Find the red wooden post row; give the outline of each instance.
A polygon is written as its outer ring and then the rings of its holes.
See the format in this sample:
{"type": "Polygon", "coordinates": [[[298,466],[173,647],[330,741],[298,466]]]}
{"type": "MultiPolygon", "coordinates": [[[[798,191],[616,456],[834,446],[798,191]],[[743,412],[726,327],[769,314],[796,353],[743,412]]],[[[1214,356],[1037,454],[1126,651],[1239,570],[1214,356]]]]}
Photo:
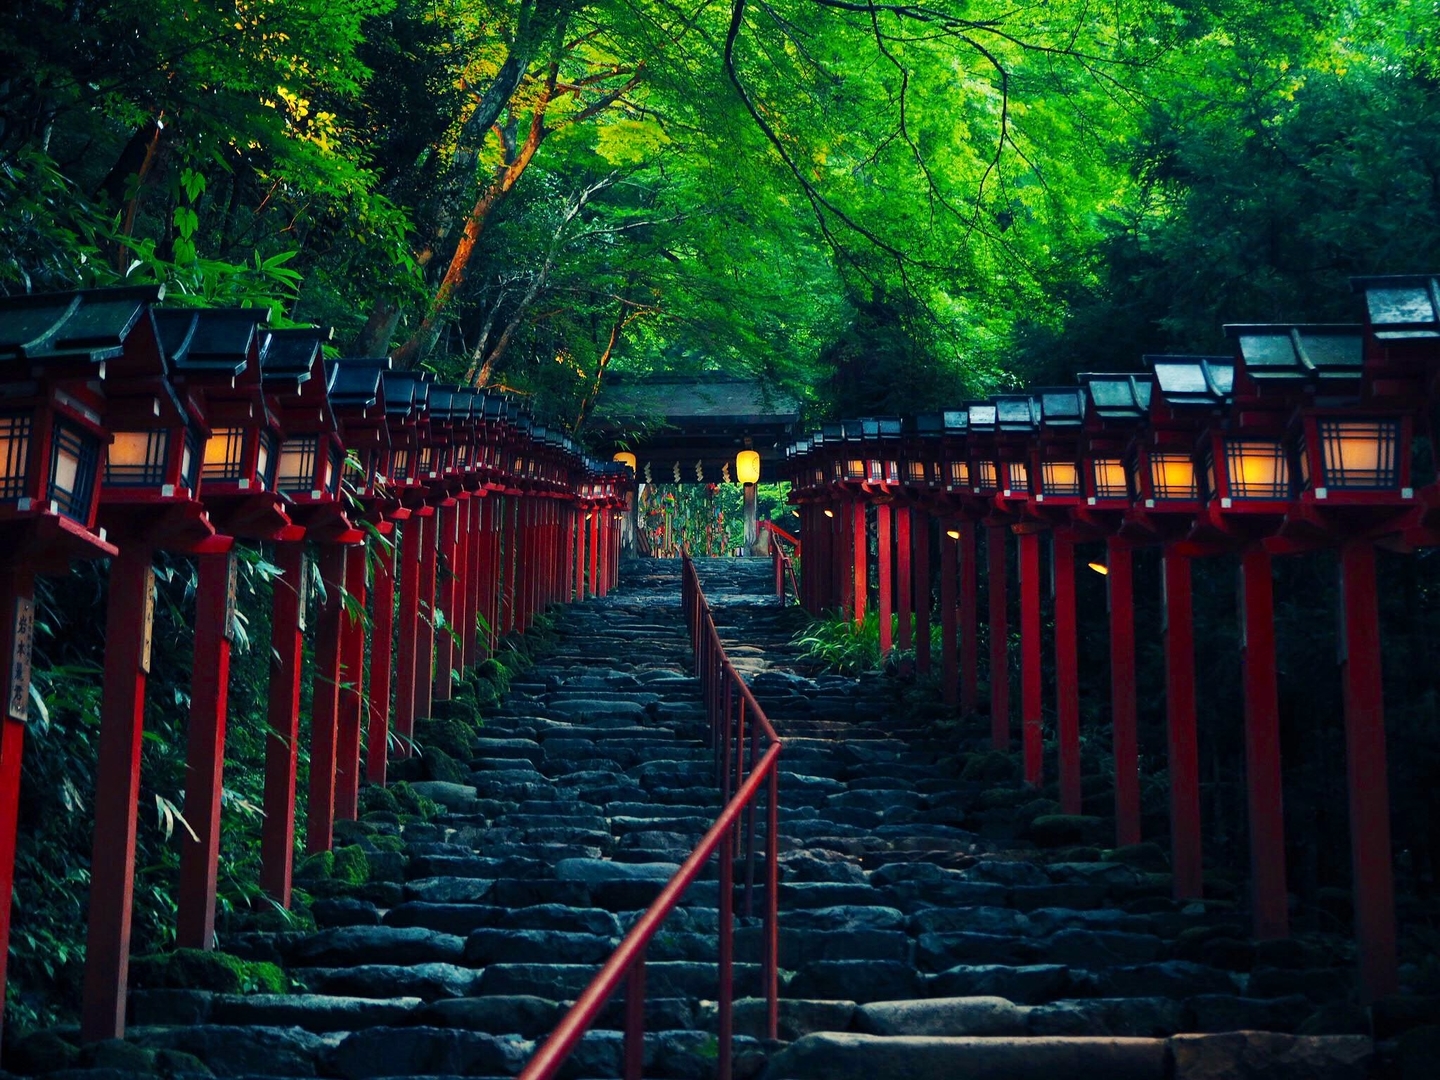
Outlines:
{"type": "Polygon", "coordinates": [[[1440,544],[1440,482],[1417,489],[1411,477],[1412,446],[1417,429],[1425,433],[1440,395],[1440,277],[1357,278],[1367,315],[1358,326],[1230,326],[1233,353],[1214,357],[1147,357],[1140,373],[1081,375],[1078,386],[1006,394],[934,415],[832,422],[786,449],[806,547],[800,595],[808,610],[864,614],[870,557],[864,522],[874,504],[882,618],[890,612],[890,559],[897,558],[900,649],[914,648],[917,670],[930,668],[929,626],[938,602],[941,684],[945,701],[971,713],[979,710],[977,528],[985,525],[990,652],[987,676],[993,745],[1010,746],[1007,537],[1017,536],[1020,600],[1021,743],[1026,781],[1037,786],[1054,775],[1065,813],[1082,812],[1076,558],[1106,576],[1116,844],[1141,840],[1135,604],[1137,552],[1159,549],[1174,895],[1193,900],[1204,892],[1194,629],[1191,579],[1194,560],[1230,555],[1240,563],[1236,612],[1242,644],[1234,670],[1243,690],[1254,934],[1268,939],[1289,933],[1272,560],[1325,547],[1337,550],[1341,585],[1338,656],[1343,685],[1357,938],[1363,994],[1374,999],[1398,986],[1376,567],[1376,544],[1402,552],[1440,544]],[[1041,677],[1046,597],[1053,617],[1055,677],[1041,677]],[[1055,719],[1056,769],[1047,776],[1043,740],[1049,704],[1055,719]],[[1048,585],[1040,533],[1049,531],[1048,585]]]}
{"type": "Polygon", "coordinates": [[[72,558],[111,559],[82,1028],[86,1040],[123,1033],[146,681],[151,667],[155,554],[163,551],[195,560],[197,580],[184,814],[191,828],[181,843],[177,942],[204,950],[213,946],[229,670],[239,560],[246,546],[265,543],[275,569],[260,884],[281,904],[289,904],[294,853],[303,638],[315,642],[306,851],[328,850],[335,820],[358,815],[361,779],[384,784],[388,755],[406,756],[416,720],[453,693],[453,672],[471,667],[496,647],[500,631],[527,628],[546,605],[585,594],[568,572],[587,558],[577,523],[587,515],[607,528],[590,536],[589,594],[602,594],[617,577],[618,545],[610,529],[631,477],[621,465],[590,461],[569,437],[535,423],[504,396],[437,384],[427,375],[391,372],[386,358],[329,359],[320,329],[268,329],[263,310],[166,309],[159,287],[0,298],[0,383],[19,388],[0,402],[0,653],[6,661],[3,737],[0,741],[0,997],[3,1001],[24,729],[30,711],[34,576],[65,574],[72,558]],[[557,545],[569,534],[577,548],[560,559],[557,545]]]}

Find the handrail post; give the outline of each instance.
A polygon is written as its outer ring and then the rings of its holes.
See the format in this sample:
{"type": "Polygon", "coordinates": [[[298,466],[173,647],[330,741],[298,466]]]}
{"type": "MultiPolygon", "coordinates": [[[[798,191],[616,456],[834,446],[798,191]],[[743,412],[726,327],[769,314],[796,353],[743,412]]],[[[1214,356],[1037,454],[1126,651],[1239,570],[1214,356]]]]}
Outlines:
{"type": "Polygon", "coordinates": [[[623,1080],[641,1080],[644,1062],[646,956],[643,949],[627,973],[623,1054],[623,1080]]]}
{"type": "Polygon", "coordinates": [[[767,793],[766,879],[765,884],[766,894],[765,940],[763,974],[767,1004],[766,1035],[771,1040],[778,1038],[778,1002],[779,998],[778,951],[778,757],[770,772],[767,793]]]}
{"type": "Polygon", "coordinates": [[[727,829],[719,847],[720,869],[719,902],[719,919],[718,1010],[719,1028],[718,1077],[722,1080],[730,1080],[733,1036],[733,955],[734,936],[733,919],[733,834],[727,829]]]}

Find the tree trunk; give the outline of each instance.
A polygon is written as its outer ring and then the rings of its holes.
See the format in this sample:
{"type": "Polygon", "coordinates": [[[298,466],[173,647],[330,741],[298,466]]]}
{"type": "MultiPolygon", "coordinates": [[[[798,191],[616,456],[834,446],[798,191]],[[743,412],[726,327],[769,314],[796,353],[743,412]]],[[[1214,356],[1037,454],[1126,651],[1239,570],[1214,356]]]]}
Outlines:
{"type": "Polygon", "coordinates": [[[357,356],[368,357],[385,355],[399,321],[401,312],[399,304],[392,299],[382,299],[376,303],[365,323],[357,335],[352,345],[352,353],[357,356]]]}

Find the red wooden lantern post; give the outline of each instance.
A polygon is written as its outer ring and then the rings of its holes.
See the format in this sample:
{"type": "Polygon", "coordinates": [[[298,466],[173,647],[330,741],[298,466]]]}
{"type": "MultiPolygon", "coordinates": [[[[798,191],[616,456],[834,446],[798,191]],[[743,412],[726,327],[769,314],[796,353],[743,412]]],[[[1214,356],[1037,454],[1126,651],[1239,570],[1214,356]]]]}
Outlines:
{"type": "Polygon", "coordinates": [[[0,298],[0,656],[5,664],[3,713],[0,717],[0,1008],[4,1000],[24,733],[31,700],[30,670],[34,628],[34,577],[68,572],[70,559],[115,558],[118,550],[95,531],[100,469],[107,435],[101,421],[113,363],[132,348],[141,354],[154,352],[154,330],[148,312],[160,289],[126,289],[0,298]]]}
{"type": "Polygon", "coordinates": [[[1037,787],[1043,782],[1043,677],[1042,673],[1040,535],[1046,526],[1029,511],[1035,500],[1037,477],[1032,476],[1037,432],[1041,417],[1041,400],[1031,395],[1007,394],[995,396],[997,444],[1000,491],[995,500],[996,515],[1013,521],[1009,528],[1017,537],[1021,599],[1021,694],[1022,752],[1025,781],[1037,787]]]}
{"type": "Polygon", "coordinates": [[[1151,377],[1120,374],[1081,374],[1080,379],[1086,392],[1086,414],[1082,429],[1081,448],[1086,495],[1084,505],[1076,508],[1071,517],[1078,535],[1107,540],[1106,572],[1110,634],[1112,747],[1115,770],[1116,844],[1132,844],[1140,840],[1137,709],[1135,682],[1135,640],[1131,543],[1117,535],[1132,504],[1125,458],[1136,428],[1148,415],[1152,386],[1151,377]]]}
{"type": "MultiPolygon", "coordinates": [[[[894,569],[893,504],[901,481],[899,459],[902,421],[897,417],[863,419],[859,421],[864,465],[864,478],[858,489],[863,501],[875,505],[877,545],[877,605],[880,652],[883,658],[893,649],[894,569]]],[[[857,532],[857,540],[864,542],[857,532]]]]}
{"type": "Polygon", "coordinates": [[[940,461],[943,415],[923,414],[912,421],[906,439],[900,468],[903,486],[901,502],[896,511],[896,545],[898,573],[899,644],[902,652],[916,651],[915,667],[926,673],[929,669],[929,618],[930,588],[928,554],[929,544],[929,513],[943,484],[940,461]],[[923,544],[924,558],[919,556],[923,544]],[[921,667],[921,651],[925,659],[921,667]]]}
{"type": "MultiPolygon", "coordinates": [[[[197,616],[194,644],[194,677],[188,739],[185,812],[194,836],[182,841],[177,940],[190,947],[209,948],[212,944],[230,645],[235,586],[232,536],[217,536],[199,496],[203,430],[208,426],[203,393],[207,363],[195,341],[196,319],[186,314],[170,325],[173,352],[190,360],[191,378],[182,400],[170,378],[177,375],[149,311],[144,317],[152,328],[150,349],[118,358],[113,373],[125,380],[125,393],[115,395],[112,425],[117,430],[102,482],[100,519],[122,547],[114,563],[106,629],[105,679],[96,791],[96,818],[81,1033],[89,1041],[123,1034],[132,899],[140,749],[153,601],[152,557],[160,548],[195,555],[198,561],[197,616]]],[[[220,360],[221,384],[235,379],[250,359],[243,352],[220,360]]],[[[254,334],[253,316],[239,320],[246,341],[254,334]]]]}
{"type": "MultiPolygon", "coordinates": [[[[264,309],[157,309],[153,312],[168,359],[171,382],[198,432],[206,433],[189,453],[200,473],[198,486],[205,513],[220,535],[202,542],[189,733],[185,814],[198,839],[182,837],[181,886],[177,937],[182,945],[209,949],[213,933],[226,708],[233,565],[228,553],[230,539],[275,542],[277,563],[286,573],[275,583],[276,609],[272,616],[272,652],[280,658],[271,671],[264,823],[262,829],[262,886],[283,879],[274,891],[288,903],[288,873],[293,825],[294,751],[276,745],[288,722],[298,725],[299,607],[285,602],[303,576],[300,561],[304,531],[287,516],[284,497],[274,489],[281,427],[265,391],[261,366],[264,309]]],[[[107,473],[109,499],[118,515],[126,503],[145,504],[144,461],[150,454],[137,452],[143,435],[137,431],[124,437],[122,454],[112,457],[107,473]]]]}
{"type": "Polygon", "coordinates": [[[938,467],[941,475],[934,498],[940,519],[942,678],[943,699],[947,705],[958,705],[962,713],[974,713],[978,702],[978,605],[977,550],[974,518],[978,505],[973,496],[968,440],[969,411],[961,409],[942,412],[940,422],[942,437],[938,467]],[[946,593],[945,578],[947,571],[955,582],[946,593]]]}
{"type": "Polygon", "coordinates": [[[431,384],[415,373],[386,371],[383,375],[387,425],[391,447],[386,483],[386,517],[398,525],[399,534],[395,542],[395,580],[399,598],[394,620],[394,660],[390,671],[394,698],[391,727],[395,735],[397,756],[404,759],[411,754],[415,712],[416,652],[419,628],[419,572],[423,547],[433,511],[423,503],[423,481],[419,474],[420,444],[428,419],[426,408],[431,384]]]}
{"type": "Polygon", "coordinates": [[[989,675],[992,746],[1000,750],[1008,750],[1010,742],[1008,591],[1006,550],[1009,531],[1008,516],[997,512],[992,504],[1003,488],[1009,489],[1009,463],[1001,463],[996,439],[998,412],[995,403],[985,402],[968,405],[968,426],[969,472],[972,492],[978,499],[985,514],[988,586],[989,675]]]}
{"type": "MultiPolygon", "coordinates": [[[[1151,395],[1148,427],[1132,447],[1129,465],[1135,498],[1121,534],[1136,543],[1159,542],[1164,546],[1162,578],[1167,687],[1167,736],[1173,893],[1177,899],[1199,898],[1203,891],[1198,746],[1196,719],[1190,556],[1212,550],[1195,539],[1194,527],[1206,490],[1204,470],[1196,456],[1196,441],[1206,424],[1226,407],[1233,382],[1233,366],[1227,358],[1149,356],[1144,359],[1154,370],[1155,385],[1151,395]]],[[[1247,716],[1274,715],[1257,698],[1247,704],[1247,716]]],[[[1261,652],[1246,665],[1273,668],[1273,658],[1261,652]]],[[[1267,854],[1283,865],[1283,847],[1267,854]]],[[[1245,587],[1259,586],[1253,574],[1245,587]]],[[[1252,730],[1260,731],[1266,724],[1261,719],[1252,730]]],[[[1253,598],[1258,602],[1266,594],[1258,591],[1253,598]]],[[[1258,617],[1259,607],[1247,605],[1258,617]]]]}
{"type": "Polygon", "coordinates": [[[356,610],[365,610],[367,563],[374,566],[374,609],[369,696],[362,693],[366,633],[362,619],[345,619],[342,634],[342,685],[340,706],[337,815],[350,820],[357,816],[361,768],[360,749],[362,725],[368,729],[366,779],[384,784],[389,722],[393,595],[393,524],[385,518],[400,504],[389,494],[387,474],[392,451],[383,378],[389,367],[388,358],[349,358],[327,365],[329,396],[348,455],[344,471],[348,492],[373,532],[370,544],[353,546],[347,555],[346,590],[356,610]]]}
{"type": "MultiPolygon", "coordinates": [[[[199,566],[185,812],[194,837],[182,836],[181,869],[177,940],[183,947],[210,948],[213,941],[220,830],[220,811],[235,578],[229,538],[283,543],[286,536],[304,534],[285,514],[283,497],[274,488],[280,425],[264,394],[260,351],[265,337],[256,322],[264,313],[243,309],[204,311],[158,309],[154,313],[169,360],[170,377],[190,417],[210,433],[192,452],[198,466],[203,456],[203,476],[196,474],[205,511],[220,534],[202,542],[199,566]]],[[[128,498],[144,501],[144,488],[133,452],[124,463],[111,459],[106,481],[117,509],[128,498]]],[[[294,790],[284,808],[285,843],[289,844],[294,790]]],[[[274,631],[283,641],[284,621],[276,621],[274,631]]],[[[276,588],[294,587],[292,577],[276,588]]]]}
{"type": "Polygon", "coordinates": [[[1077,387],[1057,387],[1038,390],[1040,436],[1032,445],[1031,473],[1034,496],[1026,505],[1027,515],[1050,526],[1051,533],[1051,582],[1055,629],[1055,683],[1060,801],[1063,813],[1078,814],[1082,808],[1079,721],[1077,619],[1075,604],[1075,569],[1072,515],[1084,502],[1084,471],[1079,443],[1085,412],[1085,392],[1077,387]]]}
{"type": "MultiPolygon", "coordinates": [[[[340,687],[346,616],[342,596],[346,588],[347,555],[343,548],[364,543],[364,534],[352,526],[346,515],[341,489],[346,454],[328,392],[332,371],[327,371],[321,348],[327,335],[314,329],[271,330],[261,354],[266,391],[272,394],[286,436],[280,447],[275,486],[291,500],[290,517],[305,528],[307,537],[318,544],[317,568],[324,587],[324,600],[315,613],[314,627],[316,635],[309,792],[305,847],[311,853],[330,849],[335,817],[341,731],[340,687]]],[[[358,709],[352,718],[358,726],[358,709]]]]}
{"type": "Polygon", "coordinates": [[[1295,433],[1287,432],[1298,404],[1314,388],[1320,374],[1306,357],[1319,357],[1328,375],[1346,377],[1354,384],[1361,375],[1361,330],[1357,327],[1226,327],[1227,333],[1238,340],[1232,404],[1223,419],[1213,420],[1200,445],[1206,510],[1191,536],[1200,541],[1240,552],[1240,640],[1246,731],[1246,803],[1250,823],[1251,913],[1254,936],[1266,939],[1290,935],[1287,907],[1279,711],[1274,633],[1274,602],[1269,549],[1287,544],[1275,537],[1285,529],[1295,484],[1295,433]]]}

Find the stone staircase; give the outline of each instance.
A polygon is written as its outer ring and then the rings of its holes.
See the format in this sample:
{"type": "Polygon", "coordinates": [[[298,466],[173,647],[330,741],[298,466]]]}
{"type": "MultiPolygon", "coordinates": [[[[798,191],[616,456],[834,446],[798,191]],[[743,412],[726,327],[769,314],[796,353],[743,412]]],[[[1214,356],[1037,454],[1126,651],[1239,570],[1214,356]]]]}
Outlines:
{"type": "MultiPolygon", "coordinates": [[[[782,737],[780,872],[782,994],[780,1044],[762,1040],[758,919],[742,919],[737,937],[736,1077],[806,1080],[909,1078],[1345,1078],[1372,1076],[1382,1063],[1365,1028],[1383,1021],[1347,1004],[1352,978],[1333,942],[1251,942],[1229,906],[1173,903],[1160,851],[1149,847],[1105,861],[1095,846],[1039,847],[1032,841],[1035,793],[999,776],[1007,762],[904,705],[893,681],[805,673],[789,644],[798,616],[775,605],[768,560],[704,560],[699,572],[733,661],[747,676],[782,737]]],[[[337,840],[368,851],[371,880],[350,895],[316,902],[317,932],[248,932],[221,942],[233,954],[282,965],[297,991],[279,995],[153,989],[134,993],[128,1043],[66,1059],[57,1075],[122,1080],[148,1075],[387,1077],[513,1076],[701,836],[719,808],[679,602],[679,564],[647,560],[626,565],[619,592],[560,612],[556,647],[514,685],[470,752],[468,782],[416,782],[445,812],[405,828],[381,813],[342,826],[337,840]]],[[[715,1075],[717,887],[713,865],[649,947],[646,1076],[698,1080],[715,1075]]],[[[614,1001],[562,1075],[595,1079],[620,1075],[622,1001],[614,1001]]]]}

